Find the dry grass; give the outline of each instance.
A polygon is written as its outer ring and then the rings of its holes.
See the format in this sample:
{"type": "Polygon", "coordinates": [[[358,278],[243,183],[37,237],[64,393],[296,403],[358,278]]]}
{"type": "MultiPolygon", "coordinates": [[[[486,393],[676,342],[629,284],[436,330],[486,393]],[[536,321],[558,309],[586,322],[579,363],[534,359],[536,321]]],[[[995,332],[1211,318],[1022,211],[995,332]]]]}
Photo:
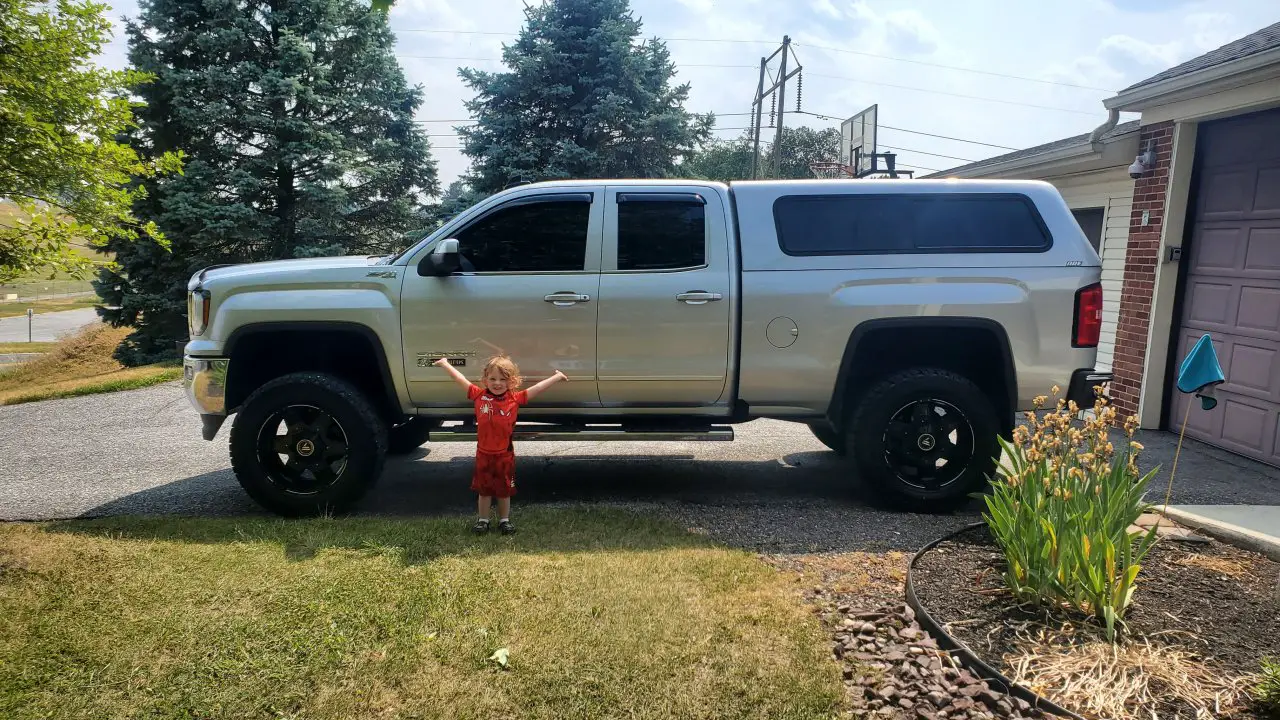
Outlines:
{"type": "Polygon", "coordinates": [[[131,331],[127,328],[112,328],[99,322],[59,342],[42,357],[0,373],[0,405],[14,404],[39,400],[137,388],[181,378],[181,368],[168,364],[126,368],[113,358],[112,354],[123,338],[131,331]]]}
{"type": "Polygon", "coordinates": [[[15,353],[42,353],[50,351],[55,347],[56,343],[50,342],[0,342],[0,354],[15,353]]]}
{"type": "Polygon", "coordinates": [[[1237,578],[1250,576],[1253,572],[1251,566],[1241,561],[1229,558],[1197,554],[1189,554],[1169,561],[1175,564],[1203,569],[1226,577],[1237,578]]]}
{"type": "Polygon", "coordinates": [[[7,719],[116,717],[185,718],[663,718],[832,718],[843,694],[837,665],[829,657],[820,624],[796,602],[792,583],[748,553],[723,548],[669,524],[620,511],[595,508],[522,510],[520,535],[474,537],[464,518],[279,520],[263,519],[124,518],[35,525],[0,525],[0,716],[7,719]],[[501,647],[510,651],[507,670],[488,660],[501,647]]]}
{"type": "Polygon", "coordinates": [[[1225,710],[1239,707],[1247,700],[1250,688],[1257,680],[1252,677],[1226,677],[1190,653],[1146,640],[1115,644],[1100,639],[1084,643],[1063,642],[1063,633],[1072,634],[1074,630],[1064,629],[1061,634],[1043,630],[1035,637],[1024,639],[1022,656],[1005,656],[1005,664],[1013,669],[1010,679],[1087,717],[1107,718],[1111,720],[1148,720],[1155,716],[1155,708],[1177,706],[1194,708],[1195,718],[1221,717],[1225,710]]]}

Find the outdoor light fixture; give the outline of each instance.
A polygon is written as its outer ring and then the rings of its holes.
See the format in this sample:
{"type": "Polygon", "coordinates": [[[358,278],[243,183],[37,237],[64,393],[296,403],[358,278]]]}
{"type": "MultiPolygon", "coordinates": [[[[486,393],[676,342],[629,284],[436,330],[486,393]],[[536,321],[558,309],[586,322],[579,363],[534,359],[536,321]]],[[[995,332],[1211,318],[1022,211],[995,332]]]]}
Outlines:
{"type": "Polygon", "coordinates": [[[1128,171],[1130,177],[1137,179],[1145,172],[1153,167],[1155,163],[1154,141],[1149,140],[1146,149],[1136,157],[1134,163],[1129,166],[1128,171]]]}

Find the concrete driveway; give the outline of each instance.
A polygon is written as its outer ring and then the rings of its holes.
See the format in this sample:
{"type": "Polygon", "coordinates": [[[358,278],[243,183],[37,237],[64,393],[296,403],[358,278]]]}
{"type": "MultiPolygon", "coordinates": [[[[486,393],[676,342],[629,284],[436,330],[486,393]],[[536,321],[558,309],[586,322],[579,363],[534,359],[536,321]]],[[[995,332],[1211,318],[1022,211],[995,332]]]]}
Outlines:
{"type": "MultiPolygon", "coordinates": [[[[67,311],[35,314],[31,322],[31,340],[38,342],[51,342],[98,320],[98,315],[93,307],[67,311]]],[[[26,315],[15,317],[0,318],[0,342],[24,342],[28,340],[28,320],[26,315]]]]}
{"type": "MultiPolygon", "coordinates": [[[[954,515],[922,515],[888,511],[851,475],[845,462],[821,446],[803,425],[773,421],[757,421],[737,428],[738,440],[728,443],[524,443],[518,450],[516,513],[521,505],[587,501],[656,509],[686,524],[762,551],[786,552],[865,549],[915,549],[949,530],[978,519],[976,507],[954,515]]],[[[226,426],[212,443],[200,439],[198,419],[176,383],[135,391],[0,407],[0,520],[27,520],[122,514],[238,515],[262,512],[244,494],[228,467],[226,426]]],[[[475,496],[468,490],[474,445],[449,443],[423,448],[413,456],[389,459],[384,476],[360,509],[373,514],[471,513],[475,496]]],[[[1280,471],[1188,441],[1180,460],[1174,503],[1280,504],[1280,471]]],[[[1148,463],[1169,466],[1176,438],[1164,432],[1144,435],[1148,463]]],[[[1163,496],[1163,478],[1153,484],[1163,496]]]]}

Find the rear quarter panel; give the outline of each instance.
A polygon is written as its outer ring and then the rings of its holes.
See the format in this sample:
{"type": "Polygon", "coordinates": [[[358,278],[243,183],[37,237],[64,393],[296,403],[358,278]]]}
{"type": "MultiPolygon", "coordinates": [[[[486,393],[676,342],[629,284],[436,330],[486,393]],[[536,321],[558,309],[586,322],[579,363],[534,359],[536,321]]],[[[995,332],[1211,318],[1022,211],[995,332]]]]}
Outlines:
{"type": "MultiPolygon", "coordinates": [[[[1100,261],[1054,187],[1042,182],[854,180],[789,183],[767,182],[734,184],[733,189],[738,213],[742,263],[742,320],[739,395],[759,415],[800,416],[824,414],[830,402],[850,336],[861,323],[875,319],[941,317],[990,319],[1004,328],[1010,342],[1017,378],[1017,405],[1024,408],[1055,384],[1065,388],[1073,370],[1095,366],[1096,348],[1071,348],[1075,292],[1100,278],[1100,261]],[[772,203],[784,195],[867,193],[1011,192],[1025,193],[1036,205],[1054,241],[1045,253],[1006,253],[789,256],[779,247],[772,203]],[[766,337],[766,327],[776,318],[789,318],[800,328],[795,343],[784,349],[776,348],[766,337]]],[[[963,353],[965,348],[938,346],[936,353],[963,353]]],[[[930,357],[921,357],[917,366],[930,366],[930,357]]]]}

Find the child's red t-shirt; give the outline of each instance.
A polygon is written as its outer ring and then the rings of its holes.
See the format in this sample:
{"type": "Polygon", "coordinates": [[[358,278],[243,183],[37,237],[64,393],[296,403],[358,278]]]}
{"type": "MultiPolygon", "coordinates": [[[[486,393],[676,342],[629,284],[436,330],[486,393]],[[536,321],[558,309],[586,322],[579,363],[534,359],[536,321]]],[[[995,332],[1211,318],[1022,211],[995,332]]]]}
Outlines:
{"type": "Polygon", "coordinates": [[[511,440],[517,418],[518,408],[528,404],[528,391],[509,391],[501,395],[492,394],[482,387],[474,384],[468,389],[468,399],[474,401],[477,430],[478,451],[488,453],[501,453],[512,449],[511,440]]]}

